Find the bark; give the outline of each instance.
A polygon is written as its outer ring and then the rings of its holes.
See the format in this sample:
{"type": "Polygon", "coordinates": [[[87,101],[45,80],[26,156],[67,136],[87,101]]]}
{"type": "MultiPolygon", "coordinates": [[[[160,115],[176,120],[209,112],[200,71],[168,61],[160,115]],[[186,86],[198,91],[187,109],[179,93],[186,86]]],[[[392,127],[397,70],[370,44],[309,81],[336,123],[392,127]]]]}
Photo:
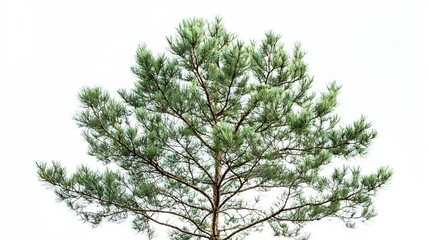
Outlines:
{"type": "Polygon", "coordinates": [[[216,154],[215,161],[215,175],[213,187],[213,201],[214,209],[213,207],[212,227],[211,240],[220,240],[220,236],[218,227],[219,225],[220,195],[220,189],[221,183],[220,185],[221,175],[220,155],[218,151],[216,154]]]}

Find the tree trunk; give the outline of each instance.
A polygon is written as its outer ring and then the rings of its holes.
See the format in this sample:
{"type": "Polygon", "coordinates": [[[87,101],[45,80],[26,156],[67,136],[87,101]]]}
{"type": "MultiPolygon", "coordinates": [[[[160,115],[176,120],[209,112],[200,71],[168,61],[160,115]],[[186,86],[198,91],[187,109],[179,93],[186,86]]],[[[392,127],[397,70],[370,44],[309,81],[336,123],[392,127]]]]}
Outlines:
{"type": "Polygon", "coordinates": [[[211,240],[220,240],[220,236],[218,227],[219,223],[219,219],[220,191],[221,170],[220,160],[220,156],[219,152],[216,153],[215,166],[215,179],[214,177],[215,182],[213,186],[213,211],[211,240]]]}

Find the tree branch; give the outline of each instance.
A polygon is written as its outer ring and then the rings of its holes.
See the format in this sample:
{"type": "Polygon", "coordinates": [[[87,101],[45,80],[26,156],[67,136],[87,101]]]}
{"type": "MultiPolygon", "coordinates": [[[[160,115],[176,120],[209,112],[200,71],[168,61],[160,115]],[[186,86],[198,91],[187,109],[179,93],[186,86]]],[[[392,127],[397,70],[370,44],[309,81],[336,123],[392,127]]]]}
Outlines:
{"type": "Polygon", "coordinates": [[[102,121],[101,118],[96,110],[93,106],[90,106],[91,110],[92,108],[93,113],[99,121],[100,125],[109,138],[113,139],[114,141],[118,143],[136,156],[140,158],[153,167],[154,167],[157,172],[162,175],[185,185],[191,188],[200,193],[207,198],[212,205],[213,205],[213,203],[209,195],[197,187],[190,183],[171,173],[164,170],[159,164],[152,160],[148,159],[138,151],[135,149],[131,148],[125,143],[111,135],[110,131],[104,126],[102,121]]]}

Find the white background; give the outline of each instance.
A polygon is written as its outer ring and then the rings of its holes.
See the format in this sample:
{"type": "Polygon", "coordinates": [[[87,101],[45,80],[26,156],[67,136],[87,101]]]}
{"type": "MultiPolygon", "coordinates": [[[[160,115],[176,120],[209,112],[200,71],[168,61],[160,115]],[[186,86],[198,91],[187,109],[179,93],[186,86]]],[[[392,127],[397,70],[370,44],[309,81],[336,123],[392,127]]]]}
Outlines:
{"type": "MultiPolygon", "coordinates": [[[[62,203],[58,203],[52,193],[36,177],[35,161],[61,161],[71,172],[80,163],[92,164],[95,160],[86,155],[86,145],[72,118],[79,106],[76,95],[81,87],[99,85],[110,91],[131,87],[136,79],[128,69],[134,64],[134,54],[138,44],[145,43],[156,52],[164,51],[167,45],[164,37],[175,33],[175,28],[181,19],[195,16],[210,19],[217,15],[223,16],[225,26],[244,40],[261,39],[265,31],[272,30],[283,35],[283,41],[289,48],[298,40],[308,53],[306,60],[315,79],[315,86],[320,87],[333,80],[343,85],[338,113],[343,116],[343,122],[348,123],[363,114],[367,116],[379,133],[367,157],[355,160],[368,170],[388,164],[396,171],[393,180],[375,199],[379,216],[351,230],[336,221],[322,221],[309,225],[307,229],[314,239],[423,239],[427,234],[427,218],[429,214],[428,191],[428,98],[426,91],[429,74],[427,57],[429,53],[429,1],[392,0],[380,1],[319,1],[229,1],[225,0],[209,1],[114,1],[76,0],[72,1],[14,0],[0,0],[0,239],[71,239],[145,239],[133,231],[128,223],[118,224],[106,223],[95,229],[84,223],[62,203]]],[[[268,238],[270,230],[248,239],[268,238]]]]}

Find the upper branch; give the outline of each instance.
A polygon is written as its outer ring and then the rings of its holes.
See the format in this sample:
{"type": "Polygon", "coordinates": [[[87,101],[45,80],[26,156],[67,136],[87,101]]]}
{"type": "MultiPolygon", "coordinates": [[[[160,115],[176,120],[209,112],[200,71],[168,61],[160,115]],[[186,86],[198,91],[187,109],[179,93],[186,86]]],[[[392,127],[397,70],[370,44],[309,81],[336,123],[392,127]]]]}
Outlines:
{"type": "Polygon", "coordinates": [[[209,91],[205,83],[205,80],[200,72],[200,66],[199,64],[195,62],[196,57],[195,55],[195,51],[193,48],[191,51],[191,59],[190,59],[192,67],[193,67],[193,71],[197,78],[200,85],[203,89],[207,102],[207,104],[211,113],[214,124],[217,120],[216,115],[217,115],[214,109],[212,101],[210,95],[209,91]]]}

